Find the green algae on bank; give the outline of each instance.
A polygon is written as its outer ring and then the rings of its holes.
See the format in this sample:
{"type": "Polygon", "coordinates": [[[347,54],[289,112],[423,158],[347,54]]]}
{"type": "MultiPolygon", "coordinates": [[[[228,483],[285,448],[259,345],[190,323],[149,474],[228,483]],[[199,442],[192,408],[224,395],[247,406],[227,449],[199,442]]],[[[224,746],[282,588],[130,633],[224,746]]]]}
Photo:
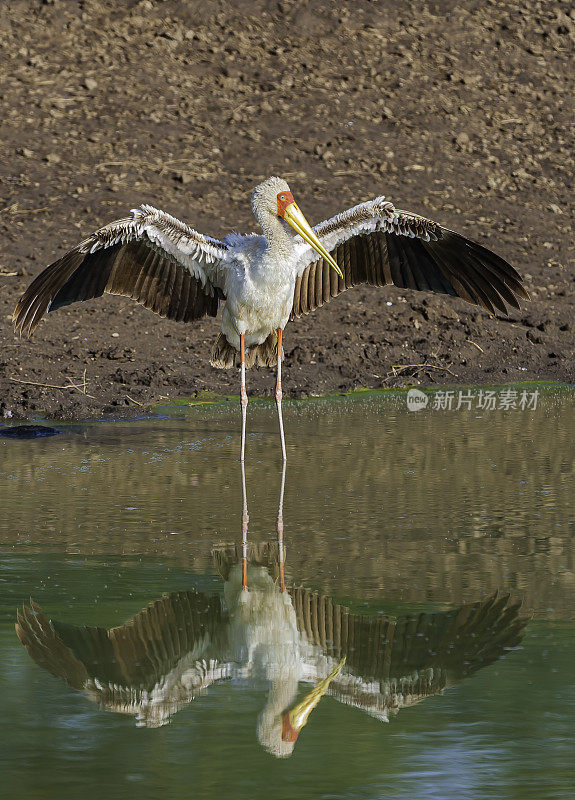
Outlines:
{"type": "MultiPolygon", "coordinates": [[[[336,406],[342,403],[378,402],[405,405],[407,397],[414,389],[429,398],[448,392],[502,392],[506,391],[535,392],[542,398],[554,395],[561,396],[572,393],[575,399],[575,386],[566,383],[547,381],[524,381],[505,384],[490,384],[475,386],[467,386],[448,384],[432,388],[415,386],[400,388],[362,388],[325,395],[311,395],[307,397],[284,397],[284,405],[288,408],[303,408],[308,405],[329,404],[336,406]]],[[[54,424],[67,430],[103,422],[120,422],[150,420],[155,418],[204,411],[209,414],[210,410],[219,415],[223,412],[234,411],[240,400],[239,395],[219,394],[205,390],[191,397],[166,398],[143,407],[118,408],[115,413],[75,419],[63,418],[38,412],[27,420],[12,418],[0,421],[0,427],[10,427],[25,421],[29,424],[54,424]]],[[[250,408],[272,408],[276,405],[273,397],[249,396],[250,408]]]]}
{"type": "MultiPolygon", "coordinates": [[[[402,398],[415,389],[430,397],[439,393],[464,391],[479,392],[492,391],[499,392],[507,390],[524,391],[537,391],[543,395],[558,392],[574,392],[575,386],[566,383],[550,381],[518,381],[505,384],[490,384],[469,386],[460,384],[448,384],[431,387],[409,386],[398,388],[360,388],[323,395],[310,395],[306,397],[294,397],[284,396],[283,402],[301,404],[311,402],[339,401],[342,397],[353,402],[373,398],[402,398]]],[[[204,390],[191,398],[182,397],[152,404],[148,407],[156,412],[174,408],[178,409],[239,403],[239,395],[227,394],[221,395],[204,390]]],[[[249,403],[268,404],[275,403],[274,397],[249,396],[249,403]]]]}

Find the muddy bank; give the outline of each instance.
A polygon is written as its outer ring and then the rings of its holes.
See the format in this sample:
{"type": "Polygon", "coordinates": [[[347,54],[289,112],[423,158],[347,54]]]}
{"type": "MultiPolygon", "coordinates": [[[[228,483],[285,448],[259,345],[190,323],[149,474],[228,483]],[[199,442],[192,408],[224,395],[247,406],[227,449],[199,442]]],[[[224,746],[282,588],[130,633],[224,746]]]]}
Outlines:
{"type": "MultiPolygon", "coordinates": [[[[428,216],[497,250],[523,274],[533,299],[508,320],[490,316],[460,301],[392,289],[354,289],[286,329],[285,391],[294,396],[380,386],[499,383],[535,379],[574,381],[572,200],[568,186],[574,170],[572,123],[574,21],[565,2],[482,2],[405,2],[399,15],[395,3],[200,2],[81,3],[65,0],[4,2],[0,11],[0,90],[3,122],[0,157],[0,413],[22,419],[43,411],[55,416],[80,417],[142,409],[152,402],[202,392],[237,393],[237,373],[212,370],[207,359],[220,322],[210,319],[188,326],[167,322],[121,298],[105,298],[50,314],[30,342],[14,338],[9,318],[18,296],[36,273],[91,231],[145,201],[166,209],[213,236],[253,228],[248,196],[255,183],[272,173],[286,176],[311,222],[384,192],[396,205],[428,216]]],[[[271,395],[273,378],[269,370],[253,370],[248,376],[250,392],[271,395]]]]}

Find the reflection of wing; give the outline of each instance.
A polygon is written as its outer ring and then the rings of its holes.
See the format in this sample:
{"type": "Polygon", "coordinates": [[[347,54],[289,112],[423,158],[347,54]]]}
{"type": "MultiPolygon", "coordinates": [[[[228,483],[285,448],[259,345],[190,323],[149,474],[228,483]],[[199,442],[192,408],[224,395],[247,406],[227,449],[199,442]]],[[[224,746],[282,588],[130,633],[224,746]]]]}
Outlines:
{"type": "Polygon", "coordinates": [[[152,603],[124,625],[110,629],[71,625],[48,619],[35,603],[18,613],[17,634],[35,662],[53,675],[64,678],[74,688],[87,690],[92,698],[106,708],[138,715],[143,724],[163,724],[168,716],[216,680],[227,677],[227,666],[218,664],[218,656],[225,647],[226,619],[218,596],[206,596],[190,590],[165,596],[152,603]]]}
{"type": "Polygon", "coordinates": [[[446,612],[413,614],[396,619],[381,615],[367,616],[350,613],[348,609],[332,602],[329,598],[297,587],[291,591],[297,618],[298,628],[312,647],[311,659],[316,658],[325,672],[325,658],[336,661],[346,656],[346,665],[337,679],[332,682],[328,692],[343,702],[359,707],[379,717],[387,718],[387,714],[442,691],[447,687],[497,660],[507,649],[519,645],[527,619],[519,617],[520,604],[511,603],[509,597],[493,595],[485,600],[446,612]]]}

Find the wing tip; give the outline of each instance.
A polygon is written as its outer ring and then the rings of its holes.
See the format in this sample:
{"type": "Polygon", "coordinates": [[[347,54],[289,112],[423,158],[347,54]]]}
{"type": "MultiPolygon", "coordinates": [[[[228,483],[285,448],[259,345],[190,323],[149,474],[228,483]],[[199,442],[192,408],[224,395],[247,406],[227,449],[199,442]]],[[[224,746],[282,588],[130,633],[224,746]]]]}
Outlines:
{"type": "Polygon", "coordinates": [[[34,602],[32,598],[29,598],[30,605],[24,604],[16,610],[16,616],[15,631],[22,644],[26,647],[30,646],[32,638],[37,638],[34,629],[36,622],[41,628],[41,624],[37,617],[43,613],[41,607],[34,602]]]}
{"type": "MultiPolygon", "coordinates": [[[[26,293],[21,299],[14,311],[12,317],[12,322],[14,329],[14,333],[19,336],[20,341],[24,338],[30,339],[38,326],[45,312],[41,314],[37,313],[38,309],[34,313],[32,308],[34,301],[38,299],[35,295],[30,302],[25,303],[21,302],[26,298],[26,293]]],[[[49,310],[49,305],[46,310],[49,310]]]]}

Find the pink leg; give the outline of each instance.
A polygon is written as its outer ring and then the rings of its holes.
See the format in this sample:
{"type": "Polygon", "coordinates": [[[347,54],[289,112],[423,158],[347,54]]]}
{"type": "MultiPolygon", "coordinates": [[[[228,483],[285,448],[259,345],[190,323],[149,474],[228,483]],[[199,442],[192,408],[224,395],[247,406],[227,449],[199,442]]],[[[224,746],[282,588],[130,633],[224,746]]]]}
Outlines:
{"type": "Polygon", "coordinates": [[[282,455],[284,463],[287,459],[282,412],[282,391],[281,374],[282,352],[282,346],[283,330],[279,327],[277,331],[278,338],[277,378],[275,396],[278,414],[280,435],[282,455]]]}
{"type": "Polygon", "coordinates": [[[284,562],[285,558],[283,538],[284,531],[283,520],[283,504],[285,484],[286,466],[286,461],[283,462],[281,483],[280,498],[278,510],[277,527],[277,533],[279,556],[279,558],[280,591],[285,593],[285,581],[284,562]]]}
{"type": "Polygon", "coordinates": [[[242,511],[242,589],[243,591],[247,590],[247,543],[249,519],[247,500],[246,484],[244,464],[242,460],[241,464],[242,482],[243,508],[242,511]]]}
{"type": "Polygon", "coordinates": [[[248,399],[246,388],[245,367],[245,338],[244,334],[240,334],[240,352],[241,386],[240,394],[241,398],[241,413],[242,417],[241,428],[241,454],[240,459],[243,464],[245,458],[245,448],[246,426],[248,399]]]}

